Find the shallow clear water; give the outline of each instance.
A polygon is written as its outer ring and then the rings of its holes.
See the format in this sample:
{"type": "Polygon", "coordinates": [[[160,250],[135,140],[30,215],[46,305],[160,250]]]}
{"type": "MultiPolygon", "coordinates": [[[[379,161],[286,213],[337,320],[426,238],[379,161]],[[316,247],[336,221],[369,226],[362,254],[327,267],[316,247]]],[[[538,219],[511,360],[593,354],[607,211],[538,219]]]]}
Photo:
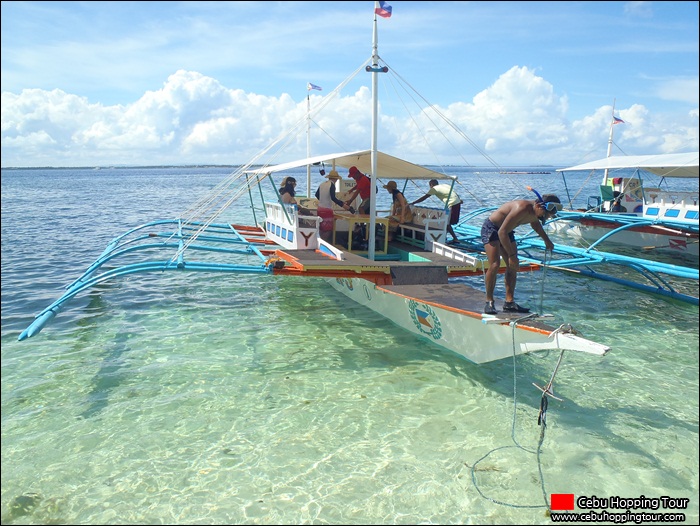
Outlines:
{"type": "MultiPolygon", "coordinates": [[[[535,454],[542,429],[537,423],[541,393],[531,385],[549,381],[559,353],[526,356],[478,366],[405,332],[354,303],[317,279],[190,274],[138,275],[106,284],[76,298],[37,336],[19,343],[17,335],[124,230],[153,219],[173,217],[229,172],[225,169],[2,170],[2,524],[208,524],[212,523],[455,524],[547,524],[544,495],[557,493],[605,497],[690,497],[686,523],[698,522],[698,307],[635,292],[610,283],[552,272],[520,275],[517,299],[569,322],[587,337],[613,346],[603,358],[566,353],[553,388],[562,402],[550,399],[540,456],[535,454]]],[[[477,177],[464,174],[463,184],[477,183],[477,177]]],[[[482,278],[467,280],[480,289],[482,278]]]]}

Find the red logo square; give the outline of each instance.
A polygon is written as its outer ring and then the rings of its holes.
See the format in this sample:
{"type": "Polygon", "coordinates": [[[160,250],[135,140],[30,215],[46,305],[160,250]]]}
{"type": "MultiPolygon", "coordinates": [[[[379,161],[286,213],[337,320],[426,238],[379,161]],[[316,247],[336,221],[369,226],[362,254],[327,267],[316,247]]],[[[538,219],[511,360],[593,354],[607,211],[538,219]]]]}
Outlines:
{"type": "Polygon", "coordinates": [[[565,511],[574,510],[574,504],[575,500],[574,498],[574,494],[551,494],[550,499],[550,506],[552,511],[558,510],[559,511],[565,511]]]}

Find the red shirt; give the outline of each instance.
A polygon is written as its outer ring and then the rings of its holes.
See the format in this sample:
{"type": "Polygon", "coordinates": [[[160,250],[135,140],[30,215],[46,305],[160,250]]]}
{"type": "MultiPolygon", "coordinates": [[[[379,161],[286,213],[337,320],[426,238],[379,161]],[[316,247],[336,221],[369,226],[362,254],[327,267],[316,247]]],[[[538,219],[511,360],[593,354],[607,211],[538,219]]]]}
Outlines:
{"type": "Polygon", "coordinates": [[[360,177],[356,178],[356,187],[359,191],[359,194],[362,200],[369,199],[371,195],[371,182],[369,178],[363,174],[360,177]]]}

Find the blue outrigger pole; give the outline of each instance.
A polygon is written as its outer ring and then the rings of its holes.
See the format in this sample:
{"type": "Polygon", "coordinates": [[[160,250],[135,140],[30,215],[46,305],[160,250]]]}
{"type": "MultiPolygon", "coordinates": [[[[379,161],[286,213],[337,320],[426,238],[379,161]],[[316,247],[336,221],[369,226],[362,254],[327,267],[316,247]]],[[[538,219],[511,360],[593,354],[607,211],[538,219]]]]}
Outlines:
{"type": "Polygon", "coordinates": [[[56,315],[67,302],[81,292],[96,285],[115,278],[137,273],[172,271],[187,271],[237,273],[272,273],[272,266],[269,259],[260,251],[258,244],[248,241],[230,224],[193,222],[184,223],[181,219],[152,221],[132,229],[112,240],[103,252],[80,277],[66,287],[66,291],[61,297],[39,313],[29,327],[19,335],[18,340],[22,341],[39,333],[56,315]],[[186,261],[185,251],[194,251],[200,253],[224,254],[228,259],[232,256],[254,256],[260,259],[260,264],[238,264],[214,261],[186,261]],[[104,270],[105,265],[121,257],[144,251],[159,251],[165,249],[170,259],[157,259],[127,264],[104,270]],[[175,225],[175,232],[156,232],[151,230],[162,225],[175,225]],[[196,240],[204,244],[195,244],[190,242],[195,238],[190,231],[196,231],[196,240]]]}

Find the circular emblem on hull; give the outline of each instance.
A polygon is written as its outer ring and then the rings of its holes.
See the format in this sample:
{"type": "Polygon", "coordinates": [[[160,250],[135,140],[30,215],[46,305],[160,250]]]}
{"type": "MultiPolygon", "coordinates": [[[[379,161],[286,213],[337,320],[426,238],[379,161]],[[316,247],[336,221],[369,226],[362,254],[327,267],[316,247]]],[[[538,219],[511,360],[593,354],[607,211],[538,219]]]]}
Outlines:
{"type": "Polygon", "coordinates": [[[409,300],[409,309],[410,315],[417,329],[422,333],[430,336],[437,340],[441,338],[442,332],[440,321],[431,307],[423,303],[419,303],[414,300],[409,300]]]}

